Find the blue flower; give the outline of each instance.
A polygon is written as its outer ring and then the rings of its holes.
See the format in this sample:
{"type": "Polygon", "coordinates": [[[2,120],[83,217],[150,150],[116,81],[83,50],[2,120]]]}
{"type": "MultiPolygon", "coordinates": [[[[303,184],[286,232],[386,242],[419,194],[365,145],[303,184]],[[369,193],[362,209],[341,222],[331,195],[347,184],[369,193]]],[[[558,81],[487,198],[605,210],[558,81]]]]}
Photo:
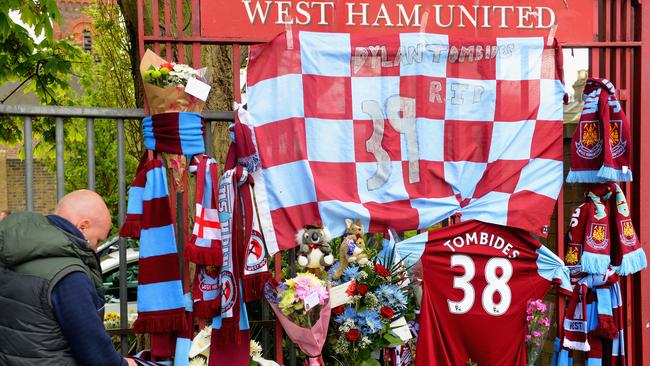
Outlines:
{"type": "Polygon", "coordinates": [[[378,332],[383,328],[381,321],[380,316],[377,310],[365,310],[357,313],[357,323],[360,328],[361,332],[365,335],[369,335],[374,334],[378,332]]]}
{"type": "Polygon", "coordinates": [[[265,283],[264,289],[264,293],[265,297],[269,302],[274,304],[278,304],[281,299],[278,294],[278,290],[272,285],[270,281],[265,283]]]}
{"type": "Polygon", "coordinates": [[[358,279],[359,271],[359,267],[353,266],[355,267],[348,267],[344,270],[342,275],[343,281],[344,282],[345,282],[358,279]]]}
{"type": "Polygon", "coordinates": [[[394,285],[381,284],[378,289],[374,292],[378,299],[379,304],[392,307],[394,309],[398,310],[402,310],[406,309],[407,303],[407,298],[403,291],[394,285]]]}
{"type": "Polygon", "coordinates": [[[328,269],[327,273],[330,280],[334,285],[336,284],[340,284],[340,281],[338,280],[334,280],[333,278],[336,272],[340,266],[340,262],[336,262],[328,269]]]}
{"type": "Polygon", "coordinates": [[[346,321],[348,320],[352,320],[354,321],[357,316],[356,310],[354,308],[350,306],[346,306],[343,313],[340,315],[336,317],[335,321],[340,324],[342,324],[346,321]]]}

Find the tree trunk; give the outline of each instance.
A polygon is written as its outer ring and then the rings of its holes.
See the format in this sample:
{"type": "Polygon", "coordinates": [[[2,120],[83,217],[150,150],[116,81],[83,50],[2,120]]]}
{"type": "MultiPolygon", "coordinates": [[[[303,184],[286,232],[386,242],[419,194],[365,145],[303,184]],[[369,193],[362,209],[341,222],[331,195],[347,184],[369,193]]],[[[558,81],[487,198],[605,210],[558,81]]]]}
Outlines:
{"type": "MultiPolygon", "coordinates": [[[[201,54],[201,64],[208,67],[208,72],[211,79],[211,92],[206,104],[206,110],[231,110],[233,99],[232,52],[230,46],[207,45],[202,47],[201,54]]],[[[144,104],[142,81],[139,71],[139,54],[138,31],[137,0],[117,0],[125,21],[131,46],[132,75],[134,80],[137,106],[141,108],[144,104]]],[[[228,129],[228,123],[221,121],[212,124],[213,146],[213,155],[222,165],[224,161],[230,141],[228,129]]],[[[183,35],[187,36],[191,35],[191,1],[183,0],[183,35]]],[[[145,33],[151,28],[153,23],[149,9],[151,0],[145,0],[145,7],[144,12],[145,33]]],[[[177,23],[176,9],[172,2],[171,11],[171,33],[178,36],[176,21],[177,23]]],[[[165,1],[159,1],[159,25],[164,28],[164,7],[165,1]]],[[[186,56],[184,62],[191,65],[191,46],[183,46],[186,56]]],[[[159,34],[165,34],[165,30],[161,29],[159,34]]]]}
{"type": "Polygon", "coordinates": [[[136,106],[141,109],[144,105],[143,90],[141,77],[139,71],[139,54],[138,31],[137,6],[137,0],[118,0],[117,3],[124,18],[131,48],[131,73],[133,77],[136,106]]]}

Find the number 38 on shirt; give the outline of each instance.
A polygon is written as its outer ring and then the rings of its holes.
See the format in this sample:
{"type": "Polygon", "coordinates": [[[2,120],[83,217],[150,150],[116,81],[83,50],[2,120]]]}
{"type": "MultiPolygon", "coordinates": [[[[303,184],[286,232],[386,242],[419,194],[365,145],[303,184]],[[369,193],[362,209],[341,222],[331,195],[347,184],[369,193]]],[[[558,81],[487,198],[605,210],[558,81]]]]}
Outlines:
{"type": "Polygon", "coordinates": [[[512,265],[508,259],[504,258],[495,257],[488,260],[483,268],[485,279],[487,283],[483,289],[477,288],[472,281],[476,274],[477,269],[475,264],[470,256],[461,254],[451,256],[451,267],[461,267],[463,270],[463,275],[453,277],[453,288],[462,290],[463,296],[460,301],[447,300],[449,311],[453,314],[463,314],[469,311],[473,307],[478,294],[478,301],[480,301],[485,312],[493,316],[499,316],[505,314],[511,303],[512,295],[508,282],[512,276],[513,272],[512,265]],[[495,294],[499,293],[499,300],[495,301],[495,294]]]}

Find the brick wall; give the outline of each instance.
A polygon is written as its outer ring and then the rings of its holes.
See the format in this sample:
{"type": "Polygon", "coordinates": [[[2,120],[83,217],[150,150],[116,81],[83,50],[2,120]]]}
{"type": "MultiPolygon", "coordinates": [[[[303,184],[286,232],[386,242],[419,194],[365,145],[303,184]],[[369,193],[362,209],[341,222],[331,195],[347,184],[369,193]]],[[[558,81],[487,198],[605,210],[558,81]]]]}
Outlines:
{"type": "Polygon", "coordinates": [[[4,210],[8,209],[7,194],[7,177],[6,160],[7,150],[0,150],[0,210],[4,210]]]}
{"type": "MultiPolygon", "coordinates": [[[[33,175],[34,211],[43,214],[48,214],[52,212],[56,205],[56,183],[55,176],[49,172],[41,162],[34,161],[33,168],[33,175]]],[[[24,176],[25,172],[23,160],[17,159],[3,159],[0,155],[0,170],[2,170],[2,165],[4,161],[6,176],[6,186],[7,208],[13,211],[23,210],[26,208],[25,197],[25,180],[24,176]]],[[[0,198],[2,195],[2,187],[0,182],[0,198]]],[[[0,171],[0,180],[3,175],[0,171]]]]}

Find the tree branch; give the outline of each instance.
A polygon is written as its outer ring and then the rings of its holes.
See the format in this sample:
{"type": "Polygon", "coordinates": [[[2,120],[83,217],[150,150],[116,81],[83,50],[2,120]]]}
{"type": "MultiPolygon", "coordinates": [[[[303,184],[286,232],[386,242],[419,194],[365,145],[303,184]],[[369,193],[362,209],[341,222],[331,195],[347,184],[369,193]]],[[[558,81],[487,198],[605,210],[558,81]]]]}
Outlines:
{"type": "Polygon", "coordinates": [[[24,80],[12,91],[6,97],[0,101],[0,104],[4,104],[4,102],[10,98],[15,92],[19,90],[22,86],[36,75],[36,73],[34,73],[30,75],[24,80]]]}

